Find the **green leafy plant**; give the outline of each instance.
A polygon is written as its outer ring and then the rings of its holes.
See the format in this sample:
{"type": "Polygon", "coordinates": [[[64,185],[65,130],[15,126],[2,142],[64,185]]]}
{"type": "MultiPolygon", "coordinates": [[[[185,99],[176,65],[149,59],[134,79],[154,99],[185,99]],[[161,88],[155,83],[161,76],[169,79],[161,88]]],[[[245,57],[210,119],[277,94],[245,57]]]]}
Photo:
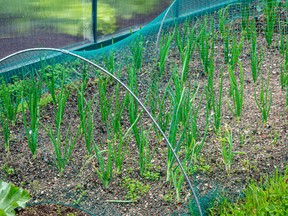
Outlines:
{"type": "Polygon", "coordinates": [[[30,200],[30,196],[28,192],[10,183],[7,183],[1,180],[0,181],[0,215],[3,216],[14,216],[15,214],[15,209],[19,207],[21,208],[25,208],[26,203],[30,200]]]}
{"type": "Polygon", "coordinates": [[[21,101],[21,90],[20,86],[16,85],[13,86],[13,85],[6,84],[5,81],[2,80],[1,88],[0,93],[0,112],[2,112],[7,120],[13,125],[15,125],[17,115],[19,106],[21,101]]]}
{"type": "Polygon", "coordinates": [[[129,178],[130,177],[125,177],[123,180],[123,184],[122,184],[124,188],[128,189],[127,195],[125,197],[126,199],[134,201],[138,201],[141,197],[142,196],[149,192],[150,187],[149,185],[145,185],[141,182],[137,180],[129,178]]]}
{"type": "Polygon", "coordinates": [[[222,199],[219,205],[214,208],[210,209],[210,213],[218,215],[268,215],[286,215],[288,207],[288,186],[287,182],[288,176],[288,169],[287,167],[283,174],[278,173],[280,172],[276,168],[275,174],[269,177],[265,177],[264,182],[263,180],[259,183],[252,181],[247,187],[244,192],[244,198],[238,199],[236,203],[229,202],[227,199],[222,199]]]}

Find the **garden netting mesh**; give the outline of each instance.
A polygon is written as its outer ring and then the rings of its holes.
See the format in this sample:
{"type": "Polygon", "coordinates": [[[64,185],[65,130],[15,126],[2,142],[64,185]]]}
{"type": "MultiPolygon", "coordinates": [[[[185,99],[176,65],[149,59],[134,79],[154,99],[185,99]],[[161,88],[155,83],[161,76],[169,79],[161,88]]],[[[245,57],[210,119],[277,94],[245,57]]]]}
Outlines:
{"type": "MultiPolygon", "coordinates": [[[[28,190],[32,198],[29,204],[54,203],[72,206],[93,215],[206,215],[214,201],[219,202],[223,187],[231,200],[239,196],[245,185],[246,177],[260,178],[261,174],[276,166],[283,170],[287,159],[287,134],[275,136],[286,126],[273,124],[274,132],[273,139],[281,140],[276,149],[269,149],[271,156],[268,162],[264,156],[246,148],[243,143],[251,144],[264,137],[256,125],[249,131],[245,124],[255,120],[240,121],[241,109],[233,99],[233,94],[242,95],[240,82],[244,83],[243,73],[249,66],[244,64],[250,53],[250,41],[256,34],[256,40],[269,43],[264,15],[268,16],[270,1],[256,1],[224,0],[202,1],[175,0],[161,15],[137,32],[115,44],[95,50],[71,51],[46,48],[23,50],[0,60],[1,91],[0,106],[1,123],[0,142],[1,167],[0,178],[13,183],[28,190]],[[238,150],[232,150],[232,138],[238,150]],[[247,139],[252,133],[255,140],[247,139]],[[220,111],[227,104],[227,109],[220,111]]],[[[284,62],[287,30],[287,3],[278,1],[270,7],[272,16],[277,18],[273,25],[274,41],[280,54],[275,54],[275,68],[288,67],[284,62]]],[[[245,78],[245,83],[252,84],[261,75],[245,78]]],[[[285,112],[278,122],[285,121],[285,112]]],[[[260,44],[261,53],[266,51],[260,44]]],[[[267,74],[263,75],[266,80],[270,79],[267,74]]]]}

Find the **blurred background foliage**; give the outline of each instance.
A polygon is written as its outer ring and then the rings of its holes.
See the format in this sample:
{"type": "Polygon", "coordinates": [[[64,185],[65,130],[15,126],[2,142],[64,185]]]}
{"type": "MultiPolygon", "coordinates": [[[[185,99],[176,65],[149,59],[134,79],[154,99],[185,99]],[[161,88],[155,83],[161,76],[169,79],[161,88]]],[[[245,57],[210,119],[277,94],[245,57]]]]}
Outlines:
{"type": "MultiPolygon", "coordinates": [[[[91,28],[92,24],[91,16],[92,12],[92,0],[8,0],[0,0],[0,23],[1,29],[0,34],[0,38],[10,37],[19,34],[33,34],[38,31],[54,31],[59,33],[63,33],[75,36],[83,36],[91,40],[92,34],[91,28]]],[[[117,20],[127,20],[139,15],[147,15],[163,2],[171,4],[172,0],[97,0],[97,30],[103,34],[109,34],[118,31],[117,20]]]]}

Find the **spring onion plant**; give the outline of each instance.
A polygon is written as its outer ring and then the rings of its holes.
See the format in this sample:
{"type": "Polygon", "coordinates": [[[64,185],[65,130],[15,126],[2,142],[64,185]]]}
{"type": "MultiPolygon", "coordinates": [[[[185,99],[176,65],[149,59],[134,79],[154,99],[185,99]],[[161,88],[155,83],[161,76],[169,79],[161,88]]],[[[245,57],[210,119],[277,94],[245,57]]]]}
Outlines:
{"type": "Polygon", "coordinates": [[[221,126],[221,118],[222,114],[221,110],[222,104],[223,84],[223,71],[221,70],[219,91],[219,94],[218,101],[215,97],[215,93],[213,90],[212,97],[212,107],[213,113],[214,125],[214,129],[216,133],[217,134],[221,126]]]}
{"type": "Polygon", "coordinates": [[[109,149],[100,151],[99,147],[98,145],[94,145],[95,157],[97,158],[98,166],[94,166],[94,169],[101,182],[105,188],[108,188],[110,183],[113,179],[113,153],[112,144],[110,140],[107,140],[107,146],[108,148],[109,149]],[[106,160],[104,159],[107,158],[106,160]]]}
{"type": "MultiPolygon", "coordinates": [[[[133,124],[137,118],[138,108],[139,106],[136,100],[130,95],[128,97],[127,104],[128,114],[130,122],[130,125],[134,125],[133,124]]],[[[128,75],[128,85],[129,87],[133,92],[136,96],[138,94],[138,90],[137,73],[136,69],[132,66],[128,75]]],[[[132,128],[138,147],[140,146],[141,140],[139,133],[139,130],[136,123],[134,126],[132,128]]]]}
{"type": "Polygon", "coordinates": [[[180,168],[178,166],[174,168],[171,176],[172,178],[172,182],[175,189],[176,195],[176,201],[179,202],[180,202],[181,198],[180,196],[182,189],[185,178],[180,168]]]}
{"type": "Polygon", "coordinates": [[[181,64],[182,62],[181,80],[185,82],[187,78],[190,60],[191,60],[195,47],[196,40],[195,35],[195,31],[194,27],[192,28],[189,27],[189,23],[187,21],[184,26],[184,30],[182,34],[182,36],[180,30],[176,30],[176,43],[180,54],[181,64]]]}
{"type": "MultiPolygon", "coordinates": [[[[29,82],[30,86],[26,89],[27,93],[22,92],[23,99],[25,99],[29,113],[29,119],[30,121],[28,123],[28,119],[26,116],[26,110],[25,105],[22,101],[22,115],[27,139],[29,148],[34,158],[36,157],[37,149],[38,132],[40,119],[40,103],[42,88],[42,82],[41,78],[37,81],[34,79],[29,82]]],[[[24,88],[22,88],[23,92],[24,88]]]]}
{"type": "Polygon", "coordinates": [[[65,109],[66,103],[69,97],[70,93],[65,87],[64,84],[64,76],[63,74],[62,82],[62,86],[58,95],[57,100],[57,104],[58,104],[55,117],[55,133],[53,130],[51,126],[46,128],[43,124],[43,126],[47,132],[51,141],[52,142],[55,153],[55,163],[60,175],[62,175],[63,172],[65,167],[69,160],[75,145],[78,137],[80,133],[80,126],[73,138],[73,135],[69,126],[66,132],[66,134],[63,142],[62,139],[61,126],[63,122],[64,111],[65,109]]]}
{"type": "MultiPolygon", "coordinates": [[[[241,22],[242,32],[247,32],[249,28],[249,21],[250,13],[249,6],[249,2],[244,1],[243,3],[242,1],[241,8],[241,22]]],[[[249,37],[249,34],[248,35],[249,37]]]]}
{"type": "Polygon", "coordinates": [[[288,64],[284,64],[286,63],[282,64],[281,63],[280,72],[280,85],[282,90],[286,90],[285,89],[288,85],[288,64]]]}
{"type": "Polygon", "coordinates": [[[95,98],[94,96],[90,101],[86,101],[85,97],[83,92],[79,91],[78,94],[78,98],[77,102],[78,106],[78,112],[80,119],[80,126],[79,128],[84,138],[87,151],[88,151],[88,154],[92,154],[92,146],[93,136],[94,122],[94,118],[93,120],[94,113],[92,109],[92,105],[94,104],[95,98]]]}
{"type": "Polygon", "coordinates": [[[214,22],[211,22],[211,26],[210,24],[211,29],[209,31],[208,28],[210,26],[207,26],[207,21],[205,18],[204,26],[202,27],[200,32],[197,38],[197,45],[199,52],[200,56],[204,71],[204,74],[208,75],[209,68],[214,59],[214,46],[215,42],[214,33],[214,22]],[[208,32],[212,32],[212,34],[211,34],[208,32]]]}
{"type": "Polygon", "coordinates": [[[264,12],[266,19],[265,36],[268,46],[270,47],[272,43],[274,32],[274,30],[277,18],[278,9],[279,3],[277,0],[265,0],[265,5],[264,12]]]}
{"type": "Polygon", "coordinates": [[[284,52],[285,52],[284,55],[285,55],[285,59],[284,63],[281,64],[280,71],[280,83],[282,90],[285,90],[286,88],[286,109],[288,112],[288,43],[286,39],[286,48],[284,52]]]}
{"type": "Polygon", "coordinates": [[[138,35],[137,35],[134,43],[130,46],[130,50],[132,54],[132,59],[133,65],[137,72],[138,71],[139,71],[142,66],[142,62],[143,46],[143,40],[142,36],[138,35]]]}
{"type": "MultiPolygon", "coordinates": [[[[186,153],[185,157],[187,161],[188,161],[193,165],[197,161],[205,143],[207,135],[209,128],[209,122],[210,120],[208,110],[206,107],[206,115],[205,130],[201,138],[199,134],[197,126],[197,120],[198,114],[197,116],[197,111],[192,110],[190,123],[186,129],[184,129],[188,131],[185,131],[187,135],[185,140],[186,144],[186,153]]],[[[198,107],[195,109],[199,109],[199,105],[198,107]]]]}
{"type": "Polygon", "coordinates": [[[107,97],[107,93],[108,81],[109,79],[105,77],[101,76],[99,78],[99,86],[98,84],[99,92],[100,110],[102,122],[107,126],[108,122],[109,115],[111,111],[111,104],[109,98],[107,97]]]}
{"type": "Polygon", "coordinates": [[[242,65],[241,63],[240,66],[239,82],[238,84],[237,79],[234,71],[230,65],[228,69],[229,70],[230,84],[230,96],[232,100],[234,110],[232,107],[230,103],[228,103],[229,109],[232,111],[233,115],[240,119],[242,111],[242,109],[244,101],[244,75],[242,65]]]}
{"type": "MultiPolygon", "coordinates": [[[[151,78],[151,82],[148,94],[148,98],[151,111],[152,115],[154,116],[158,123],[164,133],[167,131],[171,118],[171,114],[169,110],[170,106],[168,109],[165,103],[168,99],[169,96],[168,89],[170,85],[172,79],[170,78],[166,88],[163,90],[163,94],[161,94],[162,90],[160,89],[160,85],[158,79],[159,78],[156,73],[153,73],[152,77],[151,78]]],[[[159,131],[155,127],[155,130],[159,139],[162,139],[162,136],[159,131]]]]}
{"type": "Polygon", "coordinates": [[[286,86],[286,110],[288,113],[288,86],[286,86]]]}
{"type": "Polygon", "coordinates": [[[254,92],[254,96],[256,104],[262,114],[262,121],[265,126],[266,123],[271,109],[272,101],[272,92],[270,88],[269,89],[270,81],[270,72],[269,72],[267,81],[266,84],[262,76],[261,77],[261,84],[258,97],[257,99],[256,89],[254,92]]]}
{"type": "Polygon", "coordinates": [[[232,70],[234,70],[236,66],[237,62],[238,63],[240,55],[241,54],[244,41],[244,36],[241,36],[241,37],[240,41],[237,41],[237,38],[235,34],[232,37],[232,42],[230,55],[229,64],[232,68],[232,70]]]}
{"type": "Polygon", "coordinates": [[[114,54],[112,51],[110,54],[109,52],[109,55],[104,57],[105,67],[106,65],[107,70],[113,74],[116,69],[116,65],[115,61],[114,54]]]}
{"type": "Polygon", "coordinates": [[[176,30],[175,35],[176,44],[180,55],[181,61],[181,63],[183,58],[184,60],[184,50],[186,45],[188,41],[189,29],[190,29],[189,22],[187,19],[183,27],[182,33],[180,27],[178,26],[175,27],[176,30]]]}
{"type": "Polygon", "coordinates": [[[258,54],[257,45],[257,36],[255,20],[252,20],[250,26],[250,32],[251,48],[250,57],[251,63],[251,67],[252,77],[255,84],[256,82],[258,77],[260,72],[261,72],[261,67],[263,58],[263,54],[260,50],[258,54]]]}
{"type": "Polygon", "coordinates": [[[224,48],[224,59],[226,64],[229,63],[229,47],[230,39],[231,25],[228,21],[228,15],[229,17],[228,11],[228,7],[222,9],[218,11],[219,19],[219,29],[221,38],[223,42],[224,48]]]}
{"type": "Polygon", "coordinates": [[[212,61],[211,60],[209,65],[208,72],[208,76],[206,88],[206,94],[207,108],[209,112],[211,111],[212,107],[213,100],[214,94],[214,85],[213,81],[214,77],[214,62],[212,61]]]}
{"type": "MultiPolygon", "coordinates": [[[[182,139],[184,133],[182,132],[180,136],[181,137],[177,142],[177,132],[179,132],[178,128],[180,123],[180,118],[181,112],[180,110],[183,104],[182,103],[188,95],[187,93],[187,89],[183,86],[180,91],[175,93],[171,92],[171,97],[173,108],[172,119],[170,125],[168,139],[174,149],[175,152],[178,152],[183,141],[183,137],[182,139]]],[[[172,169],[174,162],[175,159],[173,154],[171,150],[167,148],[167,175],[166,177],[168,182],[170,180],[171,176],[172,169]]]]}
{"type": "Polygon", "coordinates": [[[7,154],[9,155],[10,153],[10,134],[9,121],[4,114],[0,112],[0,116],[2,131],[4,139],[4,148],[7,154]]]}
{"type": "MultiPolygon", "coordinates": [[[[113,95],[114,95],[114,101],[111,103],[115,106],[112,107],[113,113],[113,115],[111,115],[111,122],[113,129],[114,135],[116,135],[118,134],[122,136],[122,132],[121,119],[123,115],[125,109],[128,96],[125,96],[121,101],[120,94],[120,86],[118,82],[117,81],[115,88],[114,86],[115,91],[113,95]]],[[[120,78],[120,71],[122,70],[118,70],[118,78],[120,78]]]]}
{"type": "Polygon", "coordinates": [[[149,142],[145,131],[142,128],[141,133],[139,149],[139,158],[140,174],[141,176],[148,171],[148,167],[149,168],[151,163],[152,157],[149,145],[149,142]]]}
{"type": "Polygon", "coordinates": [[[221,143],[221,150],[223,162],[225,165],[225,169],[228,174],[229,174],[231,170],[232,160],[233,162],[233,157],[234,153],[232,148],[233,140],[232,132],[230,128],[226,125],[224,133],[225,134],[221,133],[220,141],[221,143]]]}
{"type": "Polygon", "coordinates": [[[117,143],[115,139],[114,154],[114,158],[116,170],[117,173],[120,173],[122,169],[123,163],[125,159],[126,153],[126,146],[124,146],[124,141],[125,143],[126,138],[128,138],[131,131],[134,126],[138,121],[142,113],[140,113],[134,122],[128,129],[122,137],[122,135],[120,132],[118,137],[119,141],[117,143]]]}
{"type": "Polygon", "coordinates": [[[42,67],[42,76],[44,77],[46,86],[48,88],[49,92],[51,95],[52,101],[54,105],[57,105],[57,101],[56,88],[57,87],[56,84],[55,70],[50,69],[50,67],[44,69],[44,67],[42,67]]]}
{"type": "Polygon", "coordinates": [[[150,79],[150,86],[148,90],[148,95],[147,95],[150,107],[151,112],[154,117],[156,116],[158,111],[158,107],[160,103],[161,99],[160,93],[159,78],[157,73],[152,73],[150,79]]]}
{"type": "Polygon", "coordinates": [[[80,90],[75,84],[74,88],[77,89],[77,101],[78,113],[80,118],[80,122],[81,134],[85,134],[85,132],[86,126],[85,128],[86,115],[85,115],[87,111],[85,109],[86,100],[85,97],[85,92],[88,82],[88,77],[86,69],[84,68],[82,75],[82,81],[80,85],[80,90]]]}
{"type": "MultiPolygon", "coordinates": [[[[168,135],[168,138],[174,149],[177,154],[181,148],[181,146],[184,142],[188,142],[190,141],[185,141],[185,137],[192,129],[189,124],[190,122],[194,123],[193,126],[198,125],[196,120],[197,116],[197,110],[191,109],[194,108],[193,103],[198,92],[198,88],[191,92],[190,88],[185,87],[185,86],[181,79],[177,75],[177,68],[172,71],[174,88],[169,88],[170,101],[172,102],[171,119],[168,135]],[[191,116],[194,117],[194,122],[192,121],[191,116]]],[[[175,161],[175,158],[170,149],[167,149],[167,182],[171,177],[173,168],[172,168],[175,161]]],[[[196,130],[193,132],[197,134],[196,130]]],[[[187,151],[188,153],[192,151],[187,151]]]]}
{"type": "Polygon", "coordinates": [[[164,75],[166,62],[168,55],[171,44],[172,41],[174,37],[174,33],[170,33],[166,36],[163,35],[163,36],[160,41],[159,59],[158,65],[159,71],[159,76],[162,77],[163,73],[164,75]]]}
{"type": "MultiPolygon", "coordinates": [[[[288,46],[287,43],[288,45],[288,37],[285,33],[285,30],[281,30],[280,35],[279,48],[279,52],[280,50],[281,55],[285,56],[286,51],[288,46]]],[[[279,27],[280,29],[283,28],[280,24],[279,27]]]]}

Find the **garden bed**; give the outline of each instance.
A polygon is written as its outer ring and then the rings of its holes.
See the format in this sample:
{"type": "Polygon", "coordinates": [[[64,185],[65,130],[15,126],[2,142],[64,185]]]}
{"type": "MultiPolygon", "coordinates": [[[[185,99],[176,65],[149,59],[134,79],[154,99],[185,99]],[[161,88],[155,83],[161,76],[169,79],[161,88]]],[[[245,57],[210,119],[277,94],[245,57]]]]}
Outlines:
{"type": "MultiPolygon", "coordinates": [[[[263,14],[256,19],[252,18],[246,23],[250,27],[244,29],[240,18],[231,23],[225,23],[226,29],[213,29],[209,21],[204,24],[199,21],[192,34],[193,24],[184,24],[177,27],[181,31],[169,32],[161,43],[161,51],[171,35],[172,41],[162,69],[151,61],[143,61],[139,56],[154,55],[152,42],[150,47],[143,47],[141,40],[135,42],[135,46],[127,56],[131,60],[130,64],[119,68],[113,57],[106,64],[110,71],[119,76],[149,109],[175,149],[197,191],[203,209],[219,193],[223,193],[232,200],[236,199],[251,179],[260,181],[262,176],[274,174],[276,166],[283,173],[287,165],[288,138],[287,109],[288,67],[287,32],[272,29],[273,33],[272,43],[267,45],[266,18],[263,14]],[[256,75],[252,73],[251,62],[251,55],[257,55],[256,75]],[[184,67],[187,47],[191,47],[189,63],[184,67]],[[225,45],[225,30],[229,37],[228,53],[225,45]],[[250,44],[257,41],[256,54],[250,44]],[[183,43],[183,50],[177,40],[177,35],[183,43]],[[255,31],[251,26],[255,19],[255,31]]],[[[26,138],[34,132],[28,128],[31,118],[28,101],[29,95],[23,97],[27,104],[20,104],[15,124],[9,122],[9,155],[7,151],[7,145],[0,145],[0,177],[28,190],[32,198],[31,202],[61,202],[78,206],[96,215],[169,215],[189,212],[188,204],[192,194],[168,148],[167,144],[148,116],[116,81],[104,76],[92,66],[65,63],[60,65],[46,67],[41,70],[43,81],[40,87],[45,86],[48,93],[42,95],[40,109],[36,152],[33,157],[26,138]],[[60,146],[62,157],[73,143],[72,154],[63,165],[55,155],[55,147],[60,146]],[[76,72],[92,77],[79,76],[79,82],[65,84],[66,74],[76,72]],[[51,88],[52,78],[46,74],[55,73],[57,90],[54,103],[51,88]],[[64,107],[63,117],[59,118],[62,103],[64,107]],[[93,136],[88,132],[91,127],[93,136]],[[26,123],[23,116],[27,116],[26,123]]],[[[282,27],[287,27],[287,10],[280,8],[279,12],[282,27]]],[[[23,85],[24,81],[15,84],[18,90],[33,85],[34,81],[23,85]]],[[[5,142],[4,134],[5,130],[2,123],[0,141],[5,142]]]]}

